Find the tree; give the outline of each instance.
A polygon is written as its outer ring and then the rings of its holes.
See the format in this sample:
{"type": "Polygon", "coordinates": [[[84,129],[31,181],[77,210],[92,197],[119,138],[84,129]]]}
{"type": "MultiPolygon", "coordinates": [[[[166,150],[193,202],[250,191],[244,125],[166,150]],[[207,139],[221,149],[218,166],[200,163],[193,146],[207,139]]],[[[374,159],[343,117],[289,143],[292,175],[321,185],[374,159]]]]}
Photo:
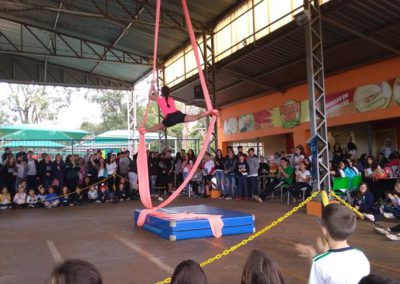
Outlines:
{"type": "MultiPolygon", "coordinates": [[[[9,123],[9,115],[2,109],[0,109],[0,125],[4,125],[9,123]]],[[[6,104],[4,102],[0,102],[1,106],[2,105],[6,104]]]]}
{"type": "Polygon", "coordinates": [[[38,124],[46,120],[57,120],[59,111],[68,107],[70,103],[70,95],[71,89],[59,87],[50,87],[54,89],[51,92],[49,87],[33,85],[18,85],[10,84],[10,96],[7,101],[7,105],[11,114],[11,117],[14,122],[38,124]]]}

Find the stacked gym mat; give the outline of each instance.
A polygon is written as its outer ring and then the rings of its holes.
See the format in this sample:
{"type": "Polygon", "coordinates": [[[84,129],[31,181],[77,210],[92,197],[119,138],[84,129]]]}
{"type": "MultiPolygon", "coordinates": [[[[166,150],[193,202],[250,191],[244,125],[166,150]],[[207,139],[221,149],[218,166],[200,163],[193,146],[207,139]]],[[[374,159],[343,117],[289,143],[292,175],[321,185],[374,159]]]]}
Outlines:
{"type": "MultiPolygon", "coordinates": [[[[172,241],[188,239],[212,237],[213,236],[208,219],[175,220],[171,219],[164,219],[150,215],[148,215],[145,222],[143,229],[151,232],[161,237],[172,241]]],[[[205,205],[198,205],[194,206],[187,206],[163,208],[160,211],[170,214],[179,213],[191,213],[202,214],[221,215],[224,225],[222,232],[222,236],[256,232],[255,231],[255,220],[254,215],[242,213],[242,212],[218,208],[205,205]]],[[[134,223],[137,224],[137,220],[141,209],[136,209],[134,215],[134,223]]]]}

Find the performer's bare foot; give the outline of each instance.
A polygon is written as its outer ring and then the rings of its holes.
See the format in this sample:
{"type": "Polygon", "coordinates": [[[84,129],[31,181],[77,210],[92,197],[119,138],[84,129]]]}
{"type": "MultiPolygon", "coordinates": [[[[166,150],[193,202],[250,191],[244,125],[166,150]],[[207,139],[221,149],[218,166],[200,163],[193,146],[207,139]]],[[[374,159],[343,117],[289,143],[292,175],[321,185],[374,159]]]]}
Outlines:
{"type": "Polygon", "coordinates": [[[218,112],[219,113],[217,109],[214,109],[206,111],[206,116],[218,116],[218,112]]]}

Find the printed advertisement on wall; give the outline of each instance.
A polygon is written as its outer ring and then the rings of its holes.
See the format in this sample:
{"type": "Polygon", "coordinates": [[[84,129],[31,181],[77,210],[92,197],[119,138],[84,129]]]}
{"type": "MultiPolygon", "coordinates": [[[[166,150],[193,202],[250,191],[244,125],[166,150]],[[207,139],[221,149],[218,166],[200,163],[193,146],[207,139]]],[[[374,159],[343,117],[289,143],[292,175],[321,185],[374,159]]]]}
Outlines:
{"type": "MultiPolygon", "coordinates": [[[[326,111],[328,117],[334,117],[351,114],[359,112],[367,112],[400,105],[400,76],[393,79],[373,84],[369,84],[337,93],[326,95],[326,111]]],[[[229,135],[254,131],[260,129],[275,127],[293,128],[303,122],[309,121],[309,111],[308,100],[299,102],[290,100],[281,106],[263,110],[254,113],[241,115],[240,117],[234,117],[224,120],[223,125],[223,130],[225,135],[229,135]]]]}
{"type": "Polygon", "coordinates": [[[242,115],[238,117],[234,117],[224,120],[223,125],[223,130],[225,135],[249,132],[261,129],[276,127],[292,128],[298,125],[302,122],[308,121],[309,119],[308,101],[299,102],[291,100],[286,102],[283,106],[262,110],[254,113],[242,115]]]}
{"type": "Polygon", "coordinates": [[[400,105],[400,77],[397,78],[377,83],[364,85],[357,88],[351,89],[333,94],[326,95],[326,111],[328,117],[333,117],[351,114],[358,112],[367,112],[390,107],[396,105],[400,105]]]}

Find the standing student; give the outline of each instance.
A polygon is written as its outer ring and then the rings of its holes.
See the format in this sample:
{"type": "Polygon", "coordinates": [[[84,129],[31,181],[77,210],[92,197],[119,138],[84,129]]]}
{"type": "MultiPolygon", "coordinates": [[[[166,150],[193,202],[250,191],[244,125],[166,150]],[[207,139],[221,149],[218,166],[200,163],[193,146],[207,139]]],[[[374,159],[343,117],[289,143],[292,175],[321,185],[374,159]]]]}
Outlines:
{"type": "Polygon", "coordinates": [[[236,170],[238,175],[238,186],[236,196],[236,200],[240,200],[243,198],[247,200],[249,199],[248,194],[248,179],[247,181],[249,171],[249,167],[247,163],[243,154],[238,155],[239,160],[236,166],[236,170]]]}
{"type": "Polygon", "coordinates": [[[248,151],[248,155],[247,162],[249,169],[248,179],[249,189],[248,196],[246,197],[250,198],[252,197],[259,202],[262,202],[261,198],[257,195],[259,194],[258,189],[258,180],[259,160],[257,156],[256,156],[254,152],[254,148],[250,148],[248,151]]]}
{"type": "Polygon", "coordinates": [[[182,164],[183,160],[180,152],[178,152],[175,157],[174,162],[174,166],[175,184],[175,188],[179,188],[183,181],[182,168],[182,164]]]}
{"type": "Polygon", "coordinates": [[[158,165],[158,161],[156,157],[155,152],[150,152],[148,161],[150,180],[150,184],[151,194],[153,194],[153,195],[157,193],[156,184],[157,186],[157,175],[158,165]]]}
{"type": "Polygon", "coordinates": [[[210,196],[210,191],[212,188],[212,178],[214,174],[215,170],[215,164],[211,157],[210,153],[206,152],[208,153],[205,153],[205,157],[204,161],[202,165],[203,173],[203,177],[204,181],[205,189],[203,197],[205,198],[209,198],[210,196]]]}
{"type": "Polygon", "coordinates": [[[46,189],[47,189],[50,184],[51,184],[53,180],[52,173],[52,164],[50,159],[50,155],[46,155],[43,160],[39,167],[39,172],[41,179],[41,184],[43,184],[46,189]]]}
{"type": "Polygon", "coordinates": [[[24,180],[26,180],[27,172],[27,165],[25,160],[23,160],[24,155],[19,155],[21,156],[18,156],[16,164],[16,177],[15,188],[17,189],[20,183],[24,180]]]}
{"type": "Polygon", "coordinates": [[[64,183],[65,167],[64,162],[61,155],[59,154],[57,154],[55,159],[53,163],[52,164],[52,175],[53,179],[52,183],[54,184],[54,181],[61,189],[64,185],[64,183]]]}
{"type": "Polygon", "coordinates": [[[228,154],[228,155],[225,160],[225,171],[224,171],[226,179],[227,194],[228,196],[224,199],[231,199],[236,197],[236,176],[237,162],[237,158],[235,157],[232,149],[229,149],[228,154]]]}
{"type": "Polygon", "coordinates": [[[78,174],[80,169],[76,161],[76,156],[72,155],[68,155],[66,159],[65,168],[65,184],[68,188],[71,191],[75,191],[76,186],[78,185],[79,179],[79,174],[78,174]]]}
{"type": "Polygon", "coordinates": [[[33,158],[33,151],[28,151],[27,156],[27,177],[26,175],[27,181],[27,187],[30,188],[36,188],[38,184],[37,183],[38,166],[38,162],[37,160],[33,158]]]}
{"type": "Polygon", "coordinates": [[[167,193],[170,195],[172,192],[172,187],[174,180],[174,164],[173,159],[171,156],[172,151],[169,149],[165,152],[164,162],[166,169],[166,173],[167,189],[167,193]]]}
{"type": "Polygon", "coordinates": [[[217,187],[221,194],[222,199],[223,198],[227,197],[227,195],[225,187],[225,172],[224,174],[225,166],[225,158],[223,157],[222,150],[218,149],[214,160],[215,164],[216,172],[215,170],[217,187]]]}

